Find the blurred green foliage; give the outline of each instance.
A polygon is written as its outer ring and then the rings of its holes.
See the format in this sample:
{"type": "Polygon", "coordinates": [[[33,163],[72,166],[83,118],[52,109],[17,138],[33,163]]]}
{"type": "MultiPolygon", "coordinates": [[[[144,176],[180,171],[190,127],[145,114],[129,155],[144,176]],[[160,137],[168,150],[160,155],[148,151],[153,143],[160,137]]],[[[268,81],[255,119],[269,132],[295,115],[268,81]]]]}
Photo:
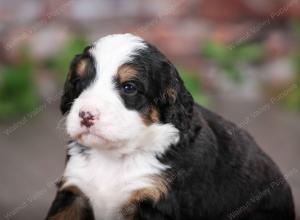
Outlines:
{"type": "Polygon", "coordinates": [[[300,22],[297,22],[293,24],[296,36],[297,42],[298,40],[296,47],[296,51],[293,59],[297,76],[296,77],[296,82],[297,88],[287,96],[283,103],[290,109],[293,110],[300,110],[300,22]]]}
{"type": "Polygon", "coordinates": [[[205,57],[213,60],[227,75],[231,79],[236,82],[242,82],[242,72],[238,69],[237,64],[240,63],[250,63],[257,62],[262,60],[264,55],[263,49],[261,45],[252,43],[253,44],[243,44],[230,48],[226,47],[226,46],[216,42],[211,41],[207,41],[202,48],[202,52],[205,57]]]}
{"type": "Polygon", "coordinates": [[[83,37],[79,36],[73,37],[71,37],[64,47],[62,47],[58,54],[54,57],[50,58],[45,61],[45,66],[46,68],[51,70],[56,74],[59,81],[59,83],[63,83],[65,81],[68,71],[70,63],[76,54],[78,54],[82,52],[84,48],[88,45],[87,40],[83,37]]]}
{"type": "Polygon", "coordinates": [[[192,95],[195,101],[200,104],[204,106],[208,106],[209,104],[209,99],[205,93],[202,83],[200,79],[197,75],[198,74],[193,73],[190,71],[184,68],[178,68],[180,75],[183,80],[186,87],[192,95]]]}
{"type": "MultiPolygon", "coordinates": [[[[34,78],[34,74],[36,66],[32,58],[28,49],[22,49],[18,62],[14,65],[0,66],[1,70],[0,81],[0,120],[15,117],[19,115],[27,113],[33,110],[39,102],[39,97],[34,78]]],[[[243,75],[238,67],[240,63],[254,63],[262,61],[264,57],[263,47],[259,44],[242,44],[230,49],[224,45],[215,42],[209,41],[202,47],[202,52],[204,56],[214,61],[223,71],[229,78],[236,82],[241,82],[243,79],[243,75]]],[[[63,48],[54,56],[45,60],[40,62],[38,66],[52,71],[59,84],[62,84],[65,80],[69,67],[71,61],[76,54],[81,53],[88,43],[84,37],[76,36],[70,38],[63,48]]],[[[209,99],[205,92],[201,79],[198,75],[183,67],[178,69],[187,88],[193,96],[195,101],[204,106],[209,105],[209,99]]],[[[297,51],[294,57],[296,69],[298,74],[297,81],[297,91],[292,93],[284,100],[284,104],[291,109],[300,109],[300,23],[294,26],[297,31],[298,41],[297,51]]]]}
{"type": "Polygon", "coordinates": [[[21,55],[18,63],[14,65],[10,66],[1,66],[0,85],[0,119],[2,120],[17,116],[23,113],[26,113],[31,111],[37,106],[39,99],[33,77],[34,71],[34,62],[30,57],[28,49],[22,49],[21,55]]]}

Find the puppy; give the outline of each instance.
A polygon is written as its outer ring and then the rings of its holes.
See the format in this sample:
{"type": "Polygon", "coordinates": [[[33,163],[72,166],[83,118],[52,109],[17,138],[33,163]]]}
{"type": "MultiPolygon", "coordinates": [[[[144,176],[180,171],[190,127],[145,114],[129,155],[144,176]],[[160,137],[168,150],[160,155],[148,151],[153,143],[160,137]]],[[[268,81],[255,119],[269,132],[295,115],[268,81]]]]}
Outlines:
{"type": "Polygon", "coordinates": [[[72,61],[66,82],[61,103],[61,112],[66,115],[66,129],[72,140],[68,146],[66,167],[62,179],[58,184],[57,194],[47,216],[49,220],[172,220],[294,220],[294,207],[290,188],[277,167],[265,153],[263,153],[249,134],[221,117],[196,104],[184,85],[175,67],[159,50],[139,37],[128,34],[106,36],[88,47],[72,61]]]}

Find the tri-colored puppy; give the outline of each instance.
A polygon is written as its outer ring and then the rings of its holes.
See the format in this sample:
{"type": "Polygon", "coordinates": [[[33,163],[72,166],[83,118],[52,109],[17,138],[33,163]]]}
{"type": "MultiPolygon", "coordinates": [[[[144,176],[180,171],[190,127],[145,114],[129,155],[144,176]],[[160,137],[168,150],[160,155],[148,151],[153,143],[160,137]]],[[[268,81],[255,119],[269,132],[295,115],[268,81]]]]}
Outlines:
{"type": "Polygon", "coordinates": [[[105,36],[75,57],[71,65],[61,104],[62,113],[66,115],[66,129],[73,141],[69,144],[66,168],[61,181],[58,185],[58,192],[46,219],[53,220],[128,220],[271,220],[294,220],[294,207],[290,189],[276,165],[260,149],[248,133],[217,115],[196,104],[184,85],[174,65],[156,48],[139,37],[127,34],[105,36]]]}

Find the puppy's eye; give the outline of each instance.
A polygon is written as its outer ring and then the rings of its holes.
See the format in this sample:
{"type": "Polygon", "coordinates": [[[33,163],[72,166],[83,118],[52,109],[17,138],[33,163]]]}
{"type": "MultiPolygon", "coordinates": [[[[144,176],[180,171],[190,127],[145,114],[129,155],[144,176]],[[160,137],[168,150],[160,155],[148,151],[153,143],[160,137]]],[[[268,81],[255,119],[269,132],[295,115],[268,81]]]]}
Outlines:
{"type": "Polygon", "coordinates": [[[130,82],[122,84],[122,87],[121,88],[123,93],[130,95],[135,95],[137,92],[137,87],[134,83],[130,82]]]}

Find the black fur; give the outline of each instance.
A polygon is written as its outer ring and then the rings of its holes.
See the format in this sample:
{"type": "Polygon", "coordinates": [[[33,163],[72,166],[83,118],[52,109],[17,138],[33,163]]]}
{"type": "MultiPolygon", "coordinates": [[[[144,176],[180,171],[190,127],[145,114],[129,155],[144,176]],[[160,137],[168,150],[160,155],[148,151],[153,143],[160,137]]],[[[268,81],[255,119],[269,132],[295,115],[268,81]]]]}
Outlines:
{"type": "MultiPolygon", "coordinates": [[[[252,138],[244,131],[239,129],[234,125],[211,112],[195,104],[189,132],[184,132],[185,134],[178,145],[172,147],[161,159],[165,163],[171,166],[170,170],[172,181],[168,195],[156,204],[151,204],[154,213],[158,212],[165,214],[163,219],[209,220],[207,219],[217,220],[295,220],[293,200],[290,189],[276,165],[261,151],[252,138]],[[232,135],[228,132],[233,130],[235,131],[232,135]],[[171,212],[175,207],[177,208],[176,212],[171,212]]],[[[140,206],[139,215],[136,219],[152,219],[144,217],[152,214],[149,210],[149,203],[140,206]],[[148,208],[143,209],[144,205],[148,208]]]]}
{"type": "Polygon", "coordinates": [[[137,220],[153,219],[214,220],[295,220],[294,206],[290,188],[277,167],[272,161],[257,145],[250,135],[230,122],[196,104],[189,93],[185,88],[175,68],[168,59],[153,46],[148,44],[148,48],[137,53],[129,64],[135,67],[139,73],[136,82],[142,84],[139,96],[130,97],[130,102],[126,96],[124,100],[127,107],[139,111],[144,107],[154,105],[159,109],[161,122],[174,124],[180,131],[181,141],[175,146],[171,146],[165,155],[158,157],[161,161],[172,168],[167,172],[172,180],[168,195],[156,204],[148,200],[141,203],[135,218],[137,220]],[[176,91],[176,97],[166,95],[166,90],[171,88],[176,91]],[[280,184],[273,183],[279,180],[280,184]]]}

